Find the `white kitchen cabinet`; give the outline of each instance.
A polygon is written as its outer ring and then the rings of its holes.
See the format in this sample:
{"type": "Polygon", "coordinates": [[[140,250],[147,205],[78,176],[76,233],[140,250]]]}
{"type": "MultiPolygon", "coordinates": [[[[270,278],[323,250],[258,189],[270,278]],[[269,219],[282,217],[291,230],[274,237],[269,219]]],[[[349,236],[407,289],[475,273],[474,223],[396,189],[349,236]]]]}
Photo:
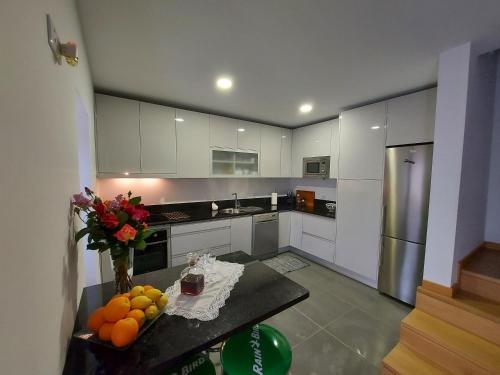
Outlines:
{"type": "Polygon", "coordinates": [[[290,227],[290,246],[300,249],[302,248],[302,213],[298,212],[291,212],[290,227]]]}
{"type": "Polygon", "coordinates": [[[96,115],[96,132],[98,172],[103,173],[141,173],[141,168],[140,161],[141,155],[139,123],[140,119],[139,102],[106,95],[96,94],[95,99],[96,115]]]}
{"type": "Polygon", "coordinates": [[[261,164],[260,173],[261,177],[281,177],[281,159],[282,135],[281,128],[272,126],[262,125],[261,128],[261,151],[260,158],[261,156],[260,166],[261,164]]]}
{"type": "Polygon", "coordinates": [[[332,121],[328,121],[316,124],[305,127],[306,131],[305,136],[305,143],[303,151],[303,156],[306,157],[327,156],[330,155],[331,140],[332,130],[332,121]]]}
{"type": "Polygon", "coordinates": [[[346,111],[341,114],[340,127],[339,179],[382,179],[385,153],[386,107],[386,102],[382,102],[346,111]]]}
{"type": "Polygon", "coordinates": [[[382,182],[377,180],[339,180],[337,187],[337,212],[336,219],[337,227],[335,264],[340,266],[374,282],[377,278],[379,258],[382,214],[382,182]]]}
{"type": "Polygon", "coordinates": [[[330,155],[331,156],[330,163],[330,179],[334,179],[338,178],[338,174],[339,152],[340,142],[339,123],[339,119],[331,120],[332,134],[331,138],[330,155]]]}
{"type": "Polygon", "coordinates": [[[291,177],[292,175],[292,129],[286,129],[282,128],[281,131],[281,158],[280,156],[281,177],[291,177]]]}
{"type": "Polygon", "coordinates": [[[433,142],[434,136],[435,113],[436,107],[436,88],[426,90],[411,94],[392,99],[388,101],[387,116],[387,136],[386,145],[389,146],[429,142],[433,142]]]}
{"type": "Polygon", "coordinates": [[[239,121],[237,129],[237,148],[240,150],[252,151],[259,152],[261,148],[261,125],[256,123],[245,121],[239,121]]]}
{"type": "Polygon", "coordinates": [[[243,251],[250,255],[252,250],[252,216],[247,216],[245,217],[231,218],[231,251],[234,252],[239,251],[243,251]]]}
{"type": "Polygon", "coordinates": [[[187,178],[209,178],[210,164],[209,135],[210,135],[209,120],[209,115],[195,112],[177,109],[175,117],[184,120],[176,122],[177,144],[177,176],[187,178]]]}
{"type": "Polygon", "coordinates": [[[293,130],[292,145],[292,177],[303,177],[303,158],[306,157],[329,156],[331,153],[332,121],[327,121],[321,123],[308,126],[293,130]]]}
{"type": "Polygon", "coordinates": [[[302,238],[302,246],[301,250],[305,252],[328,262],[333,263],[335,258],[335,243],[331,241],[319,237],[313,236],[307,233],[303,233],[302,238]]]}
{"type": "Polygon", "coordinates": [[[210,221],[196,223],[175,225],[171,227],[171,244],[172,264],[183,264],[186,262],[185,255],[189,252],[196,251],[209,250],[213,252],[217,249],[225,248],[230,253],[231,243],[231,233],[230,220],[214,220],[210,221]]]}
{"type": "Polygon", "coordinates": [[[331,241],[335,241],[336,235],[336,221],[332,218],[322,217],[317,215],[303,214],[303,220],[302,218],[303,228],[303,233],[307,233],[314,236],[323,238],[323,239],[331,241]]]}
{"type": "Polygon", "coordinates": [[[239,120],[234,119],[215,115],[210,115],[210,146],[212,147],[236,150],[237,149],[238,139],[237,130],[239,126],[239,120]]]}
{"type": "Polygon", "coordinates": [[[303,128],[293,129],[292,140],[292,160],[291,158],[292,177],[301,178],[303,177],[303,158],[305,154],[306,136],[307,138],[308,127],[301,127],[303,128]]]}
{"type": "Polygon", "coordinates": [[[282,248],[290,246],[291,219],[292,212],[280,212],[279,215],[279,248],[282,248]]]}
{"type": "Polygon", "coordinates": [[[176,145],[175,108],[140,102],[140,133],[141,155],[141,173],[175,174],[177,169],[176,158],[177,154],[176,145]]]}

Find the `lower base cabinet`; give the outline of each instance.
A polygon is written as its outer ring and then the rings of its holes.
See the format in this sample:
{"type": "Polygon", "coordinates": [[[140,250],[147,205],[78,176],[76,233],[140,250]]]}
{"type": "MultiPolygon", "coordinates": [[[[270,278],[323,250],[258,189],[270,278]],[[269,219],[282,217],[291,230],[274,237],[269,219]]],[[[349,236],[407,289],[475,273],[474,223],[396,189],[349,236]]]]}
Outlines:
{"type": "Polygon", "coordinates": [[[171,226],[171,244],[172,266],[182,264],[186,264],[186,254],[190,252],[197,251],[209,250],[215,255],[222,255],[231,252],[231,225],[230,220],[216,220],[204,222],[171,226]]]}
{"type": "Polygon", "coordinates": [[[250,255],[252,251],[252,216],[247,216],[245,217],[235,218],[231,219],[230,242],[231,243],[230,250],[231,252],[242,251],[250,255]]]}
{"type": "Polygon", "coordinates": [[[331,263],[334,263],[335,251],[335,246],[334,242],[318,237],[303,233],[302,238],[302,250],[316,257],[324,260],[331,263]]]}
{"type": "Polygon", "coordinates": [[[283,248],[290,246],[290,240],[291,220],[292,212],[280,212],[279,215],[279,239],[278,246],[280,249],[283,248]]]}

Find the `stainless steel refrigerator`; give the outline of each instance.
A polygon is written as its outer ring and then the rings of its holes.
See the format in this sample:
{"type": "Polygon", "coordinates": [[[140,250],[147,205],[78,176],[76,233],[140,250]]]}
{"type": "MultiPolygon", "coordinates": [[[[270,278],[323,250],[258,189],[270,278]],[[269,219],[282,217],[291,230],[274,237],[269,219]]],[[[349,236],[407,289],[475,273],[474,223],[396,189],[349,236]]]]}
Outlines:
{"type": "Polygon", "coordinates": [[[415,305],[416,295],[416,288],[421,284],[423,273],[431,175],[433,148],[432,144],[391,147],[386,149],[385,162],[383,224],[378,284],[379,291],[394,297],[409,304],[415,305]]]}

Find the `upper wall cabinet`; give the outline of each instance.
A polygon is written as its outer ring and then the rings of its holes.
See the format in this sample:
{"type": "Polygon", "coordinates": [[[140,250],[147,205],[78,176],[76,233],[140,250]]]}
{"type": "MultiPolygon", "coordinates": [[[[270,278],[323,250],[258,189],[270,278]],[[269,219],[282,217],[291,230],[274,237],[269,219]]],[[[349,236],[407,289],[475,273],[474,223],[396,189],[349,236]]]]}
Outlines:
{"type": "Polygon", "coordinates": [[[239,121],[234,119],[220,116],[210,115],[210,146],[215,147],[236,150],[238,142],[238,133],[239,121]]]}
{"type": "Polygon", "coordinates": [[[187,178],[205,178],[209,176],[210,165],[209,148],[209,137],[210,133],[209,126],[209,115],[201,113],[183,110],[176,110],[176,118],[184,120],[176,122],[177,142],[177,176],[187,178]]]}
{"type": "Polygon", "coordinates": [[[386,145],[389,146],[429,142],[433,142],[434,136],[435,115],[436,105],[436,96],[437,88],[427,90],[389,100],[387,114],[387,136],[386,145]]]}
{"type": "Polygon", "coordinates": [[[350,110],[342,113],[340,123],[340,134],[339,179],[376,179],[381,180],[383,177],[383,171],[385,151],[386,109],[386,102],[382,102],[350,110]]]}
{"type": "Polygon", "coordinates": [[[307,134],[305,138],[304,153],[304,157],[329,156],[331,149],[332,121],[328,121],[320,123],[316,124],[306,127],[307,130],[307,134]]]}
{"type": "Polygon", "coordinates": [[[338,178],[338,173],[339,151],[339,145],[340,141],[339,136],[339,119],[331,120],[332,131],[330,151],[331,160],[330,161],[330,178],[338,178]]]}
{"type": "Polygon", "coordinates": [[[140,102],[140,131],[141,153],[141,173],[164,174],[175,174],[177,169],[176,160],[177,151],[176,142],[175,109],[163,106],[140,102]]]}
{"type": "Polygon", "coordinates": [[[140,158],[140,132],[139,125],[140,119],[139,102],[105,95],[97,94],[95,98],[96,114],[96,132],[98,172],[103,173],[141,173],[140,158]]]}
{"type": "Polygon", "coordinates": [[[281,163],[282,129],[278,127],[263,125],[261,127],[261,166],[260,173],[262,177],[281,177],[281,163]]]}
{"type": "Polygon", "coordinates": [[[256,123],[245,121],[239,121],[237,129],[237,149],[243,150],[259,152],[261,148],[261,125],[256,123]]]}
{"type": "Polygon", "coordinates": [[[302,177],[303,158],[306,157],[325,156],[329,156],[331,152],[332,121],[328,121],[321,123],[312,125],[293,130],[292,149],[292,177],[302,177]]]}
{"type": "Polygon", "coordinates": [[[283,129],[282,127],[281,132],[281,177],[292,177],[292,166],[291,162],[292,158],[292,129],[283,129]]]}

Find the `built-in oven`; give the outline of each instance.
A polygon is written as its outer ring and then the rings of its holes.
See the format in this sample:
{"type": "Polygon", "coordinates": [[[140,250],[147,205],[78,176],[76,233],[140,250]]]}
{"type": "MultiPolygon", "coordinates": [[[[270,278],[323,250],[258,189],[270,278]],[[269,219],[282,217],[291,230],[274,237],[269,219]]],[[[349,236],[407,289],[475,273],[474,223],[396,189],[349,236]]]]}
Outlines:
{"type": "Polygon", "coordinates": [[[170,251],[169,247],[170,233],[170,228],[169,224],[164,226],[151,226],[151,229],[156,230],[153,234],[145,240],[147,245],[144,250],[134,250],[133,270],[133,274],[137,275],[162,269],[169,267],[170,251]]]}
{"type": "Polygon", "coordinates": [[[330,156],[323,156],[319,157],[309,157],[303,158],[303,178],[318,178],[325,179],[329,178],[330,168],[330,156]]]}

